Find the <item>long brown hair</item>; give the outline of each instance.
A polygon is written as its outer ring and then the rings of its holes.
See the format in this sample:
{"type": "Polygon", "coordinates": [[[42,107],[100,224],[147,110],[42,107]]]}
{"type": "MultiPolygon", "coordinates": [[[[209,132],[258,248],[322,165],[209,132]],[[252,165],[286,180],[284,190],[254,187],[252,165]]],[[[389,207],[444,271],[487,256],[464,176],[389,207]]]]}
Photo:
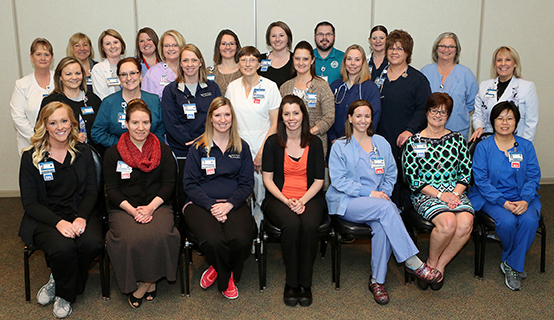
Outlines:
{"type": "Polygon", "coordinates": [[[277,134],[279,145],[284,148],[286,145],[288,137],[282,114],[285,104],[297,104],[300,108],[303,115],[301,130],[301,147],[304,148],[307,146],[312,137],[310,130],[309,119],[309,115],[303,100],[295,95],[290,94],[283,97],[279,108],[277,128],[277,134]]]}
{"type": "Polygon", "coordinates": [[[229,142],[226,149],[222,151],[224,152],[227,150],[234,150],[235,152],[240,154],[242,151],[242,142],[240,136],[238,132],[238,124],[236,116],[232,105],[230,100],[225,97],[221,96],[216,98],[211,102],[206,119],[205,127],[205,131],[199,138],[194,145],[197,149],[202,148],[206,148],[209,156],[213,142],[213,132],[214,130],[212,120],[212,116],[215,111],[221,107],[227,105],[230,109],[232,118],[232,122],[230,130],[229,142]]]}
{"type": "Polygon", "coordinates": [[[345,133],[344,137],[345,137],[347,143],[349,143],[353,135],[353,125],[349,122],[348,116],[352,117],[354,112],[358,107],[365,106],[369,107],[371,114],[371,122],[368,127],[366,132],[369,137],[373,136],[373,114],[374,114],[372,105],[368,101],[363,99],[360,99],[353,102],[350,106],[347,113],[347,118],[345,124],[345,133]]]}

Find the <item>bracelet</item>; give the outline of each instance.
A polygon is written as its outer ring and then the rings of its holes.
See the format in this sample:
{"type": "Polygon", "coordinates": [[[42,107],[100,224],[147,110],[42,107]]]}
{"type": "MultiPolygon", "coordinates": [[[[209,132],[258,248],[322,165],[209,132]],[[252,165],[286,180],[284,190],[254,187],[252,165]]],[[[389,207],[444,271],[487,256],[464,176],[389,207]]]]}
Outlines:
{"type": "Polygon", "coordinates": [[[439,191],[436,197],[437,199],[441,200],[441,195],[442,197],[443,193],[439,191]]]}
{"type": "Polygon", "coordinates": [[[455,191],[451,192],[458,197],[461,195],[457,192],[455,191]]]}

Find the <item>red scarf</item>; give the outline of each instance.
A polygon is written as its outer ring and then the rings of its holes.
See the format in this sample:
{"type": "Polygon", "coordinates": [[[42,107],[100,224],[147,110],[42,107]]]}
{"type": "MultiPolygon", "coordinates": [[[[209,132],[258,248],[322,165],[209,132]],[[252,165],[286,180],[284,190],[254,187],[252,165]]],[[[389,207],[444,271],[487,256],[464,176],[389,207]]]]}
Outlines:
{"type": "Polygon", "coordinates": [[[117,144],[117,148],[124,162],[132,168],[137,168],[144,172],[150,172],[159,166],[161,158],[161,149],[159,139],[152,134],[149,134],[145,142],[142,147],[142,153],[138,148],[130,139],[129,133],[125,132],[121,136],[117,144]]]}

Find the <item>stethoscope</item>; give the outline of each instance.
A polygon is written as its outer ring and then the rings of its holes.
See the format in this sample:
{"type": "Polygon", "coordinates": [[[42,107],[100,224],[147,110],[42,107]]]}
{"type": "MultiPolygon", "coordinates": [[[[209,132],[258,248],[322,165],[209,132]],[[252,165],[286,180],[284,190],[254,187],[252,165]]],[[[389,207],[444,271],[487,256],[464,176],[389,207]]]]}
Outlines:
{"type": "MultiPolygon", "coordinates": [[[[335,103],[336,105],[338,104],[340,105],[343,101],[346,95],[346,93],[348,90],[347,82],[343,82],[337,89],[335,89],[334,95],[335,99],[335,103]],[[344,91],[342,97],[339,102],[337,98],[341,91],[341,88],[344,88],[344,91]]],[[[362,99],[362,92],[361,83],[358,84],[359,88],[359,99],[362,99]]]]}

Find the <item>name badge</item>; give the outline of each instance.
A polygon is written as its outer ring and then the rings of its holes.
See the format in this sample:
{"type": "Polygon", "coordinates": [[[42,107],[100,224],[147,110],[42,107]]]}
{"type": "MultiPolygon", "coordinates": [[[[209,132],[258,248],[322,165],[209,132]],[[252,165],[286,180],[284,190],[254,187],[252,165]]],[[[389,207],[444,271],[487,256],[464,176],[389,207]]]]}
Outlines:
{"type": "Polygon", "coordinates": [[[130,179],[130,173],[128,172],[121,172],[121,179],[130,179]]]}
{"type": "Polygon", "coordinates": [[[255,88],[253,92],[253,98],[256,99],[263,99],[265,96],[265,89],[261,88],[255,88]]]}
{"type": "Polygon", "coordinates": [[[118,121],[121,125],[122,130],[123,129],[126,129],[126,123],[125,125],[126,117],[126,113],[124,112],[119,112],[118,115],[118,121]]]}
{"type": "Polygon", "coordinates": [[[39,165],[39,172],[42,176],[43,175],[50,173],[50,174],[55,172],[55,170],[54,163],[51,161],[47,161],[49,162],[40,162],[39,165]]]}
{"type": "Polygon", "coordinates": [[[169,84],[171,82],[167,79],[167,75],[163,74],[165,75],[161,75],[160,84],[160,85],[165,86],[169,84]]]}
{"type": "Polygon", "coordinates": [[[384,173],[385,161],[383,157],[372,157],[371,160],[371,168],[373,168],[374,169],[376,174],[382,174],[384,173]]]}
{"type": "Polygon", "coordinates": [[[377,85],[378,89],[379,88],[382,86],[385,80],[385,78],[384,77],[380,77],[378,78],[373,82],[377,85]]]}
{"type": "Polygon", "coordinates": [[[88,78],[87,76],[86,85],[92,85],[92,80],[90,76],[88,78]]]}
{"type": "Polygon", "coordinates": [[[521,152],[509,152],[509,159],[512,168],[520,168],[520,164],[523,160],[523,156],[521,152]]]}
{"type": "Polygon", "coordinates": [[[201,160],[201,169],[205,170],[210,169],[215,169],[216,167],[216,161],[214,157],[203,157],[201,160]]]}
{"type": "Polygon", "coordinates": [[[208,75],[207,76],[207,80],[214,81],[215,81],[215,76],[214,74],[210,74],[208,75]]]}
{"type": "Polygon", "coordinates": [[[266,72],[271,65],[271,60],[267,59],[263,59],[261,62],[261,70],[262,72],[266,72]]]}
{"type": "Polygon", "coordinates": [[[416,153],[416,157],[424,157],[424,156],[427,151],[427,144],[425,143],[415,143],[414,146],[414,150],[416,153]]]}
{"type": "Polygon", "coordinates": [[[492,88],[488,88],[485,94],[485,96],[491,97],[494,97],[497,91],[497,89],[492,88]]]}
{"type": "Polygon", "coordinates": [[[308,102],[308,107],[310,108],[314,108],[316,107],[317,97],[317,93],[307,93],[306,98],[306,99],[308,102]]]}
{"type": "Polygon", "coordinates": [[[121,160],[117,161],[116,172],[125,173],[129,173],[129,175],[132,171],[132,167],[131,167],[123,161],[121,160]]]}
{"type": "Polygon", "coordinates": [[[107,80],[106,81],[108,86],[119,86],[120,84],[119,78],[117,77],[109,77],[105,79],[107,80]]]}
{"type": "Polygon", "coordinates": [[[94,112],[93,108],[89,106],[84,106],[86,107],[81,107],[81,112],[83,115],[87,115],[94,114],[94,112]]]}

